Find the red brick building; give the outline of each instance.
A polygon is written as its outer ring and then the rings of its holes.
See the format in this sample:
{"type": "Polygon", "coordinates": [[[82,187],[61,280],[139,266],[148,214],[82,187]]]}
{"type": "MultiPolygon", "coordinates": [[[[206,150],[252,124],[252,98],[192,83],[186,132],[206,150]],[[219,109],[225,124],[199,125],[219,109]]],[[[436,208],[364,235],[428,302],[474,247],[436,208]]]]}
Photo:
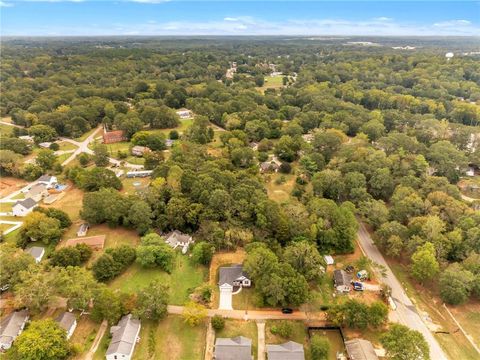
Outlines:
{"type": "Polygon", "coordinates": [[[104,130],[103,137],[103,143],[106,144],[116,143],[118,142],[125,141],[126,139],[122,130],[114,130],[116,131],[111,131],[105,132],[104,130]]]}

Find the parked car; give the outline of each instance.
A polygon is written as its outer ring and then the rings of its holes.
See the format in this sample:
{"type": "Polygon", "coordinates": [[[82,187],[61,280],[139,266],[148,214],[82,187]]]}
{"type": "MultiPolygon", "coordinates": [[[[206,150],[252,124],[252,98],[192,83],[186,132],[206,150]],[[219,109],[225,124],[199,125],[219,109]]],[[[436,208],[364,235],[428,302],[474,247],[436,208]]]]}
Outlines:
{"type": "Polygon", "coordinates": [[[282,313],[285,314],[291,314],[293,313],[293,309],[289,308],[282,308],[282,313]]]}
{"type": "Polygon", "coordinates": [[[348,273],[352,273],[354,271],[354,267],[352,265],[348,265],[345,269],[346,272],[348,273]]]}
{"type": "Polygon", "coordinates": [[[353,282],[353,289],[356,291],[362,291],[364,290],[364,286],[363,283],[359,282],[353,282]]]}

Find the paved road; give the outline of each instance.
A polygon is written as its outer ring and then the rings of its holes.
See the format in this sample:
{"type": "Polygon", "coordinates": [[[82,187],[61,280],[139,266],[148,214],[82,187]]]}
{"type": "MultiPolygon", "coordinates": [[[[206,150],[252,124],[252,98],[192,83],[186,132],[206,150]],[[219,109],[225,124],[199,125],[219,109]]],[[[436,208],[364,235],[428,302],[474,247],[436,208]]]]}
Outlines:
{"type": "Polygon", "coordinates": [[[430,349],[430,355],[431,359],[440,360],[447,360],[447,357],[430,331],[417,312],[415,307],[404,291],[400,283],[391,270],[380,252],[372,240],[370,235],[362,223],[359,223],[358,237],[363,250],[368,257],[376,263],[384,266],[386,270],[386,276],[382,281],[392,288],[392,297],[396,304],[397,308],[394,313],[398,322],[422,333],[429,345],[430,349]]]}

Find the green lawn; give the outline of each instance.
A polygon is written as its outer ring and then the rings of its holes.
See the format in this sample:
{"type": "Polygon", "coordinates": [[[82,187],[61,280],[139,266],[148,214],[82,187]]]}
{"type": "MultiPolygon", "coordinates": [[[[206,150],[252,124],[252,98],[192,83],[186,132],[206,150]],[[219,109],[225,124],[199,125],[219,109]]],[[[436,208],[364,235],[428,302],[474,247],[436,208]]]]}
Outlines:
{"type": "Polygon", "coordinates": [[[180,120],[180,125],[174,128],[160,129],[148,130],[148,132],[155,133],[161,133],[165,135],[168,139],[169,132],[173,130],[177,130],[180,134],[183,134],[188,127],[192,124],[193,120],[194,119],[187,119],[183,120],[180,120]]]}
{"type": "Polygon", "coordinates": [[[14,203],[8,202],[0,202],[0,212],[11,212],[13,207],[14,203]]]}
{"type": "Polygon", "coordinates": [[[0,136],[11,136],[9,135],[13,134],[13,127],[8,125],[2,124],[0,124],[0,136]]]}
{"type": "Polygon", "coordinates": [[[337,352],[341,352],[345,353],[344,343],[340,333],[338,330],[320,330],[312,332],[312,336],[317,335],[326,338],[329,342],[330,346],[328,360],[336,360],[336,356],[337,352]]]}
{"type": "MultiPolygon", "coordinates": [[[[89,136],[94,132],[96,128],[92,128],[92,129],[85,133],[81,136],[77,138],[74,139],[77,141],[82,142],[86,140],[88,136],[89,136]]],[[[101,132],[100,133],[101,135],[101,132]]]]}
{"type": "Polygon", "coordinates": [[[140,334],[141,339],[136,348],[132,359],[141,360],[153,359],[158,360],[197,360],[204,359],[204,355],[206,328],[206,323],[195,327],[191,327],[183,322],[183,320],[180,316],[170,315],[158,323],[152,322],[142,322],[142,328],[140,334]]]}
{"type": "Polygon", "coordinates": [[[59,150],[63,151],[76,150],[77,148],[77,146],[69,142],[63,141],[58,143],[59,145],[59,150]]]}
{"type": "Polygon", "coordinates": [[[281,337],[280,335],[276,335],[271,332],[272,326],[278,325],[282,321],[276,320],[267,320],[265,330],[265,340],[266,344],[280,344],[284,343],[288,341],[293,341],[304,345],[305,357],[308,360],[310,359],[309,343],[307,327],[302,321],[287,321],[292,327],[292,333],[289,337],[285,338],[281,337]]]}
{"type": "Polygon", "coordinates": [[[15,196],[10,199],[13,199],[18,200],[22,199],[26,198],[25,197],[24,193],[21,192],[19,193],[15,196]]]}
{"type": "Polygon", "coordinates": [[[72,155],[71,153],[65,153],[57,156],[57,160],[60,164],[62,163],[72,155]]]}
{"type": "Polygon", "coordinates": [[[126,194],[132,195],[136,193],[138,189],[143,189],[147,187],[150,182],[150,178],[123,178],[122,180],[122,184],[123,186],[122,191],[126,194]],[[134,186],[135,183],[140,183],[140,185],[138,186],[134,186]]]}
{"type": "Polygon", "coordinates": [[[158,280],[170,286],[170,297],[169,304],[178,305],[184,305],[188,300],[188,296],[192,290],[206,281],[207,273],[207,268],[192,265],[188,257],[178,253],[176,259],[176,265],[171,275],[157,268],[143,268],[137,264],[133,265],[124,273],[110,283],[110,287],[127,292],[136,292],[140,289],[146,287],[152,280],[158,280]]]}
{"type": "Polygon", "coordinates": [[[100,342],[96,352],[95,353],[93,357],[93,360],[104,360],[105,358],[105,354],[108,348],[111,338],[110,331],[109,333],[110,328],[109,326],[105,332],[105,333],[100,342]]]}
{"type": "Polygon", "coordinates": [[[253,321],[249,321],[235,320],[227,319],[225,322],[225,327],[220,331],[216,331],[216,338],[230,338],[239,336],[243,336],[252,340],[252,346],[253,358],[256,359],[258,346],[257,347],[258,337],[257,324],[253,321]]]}

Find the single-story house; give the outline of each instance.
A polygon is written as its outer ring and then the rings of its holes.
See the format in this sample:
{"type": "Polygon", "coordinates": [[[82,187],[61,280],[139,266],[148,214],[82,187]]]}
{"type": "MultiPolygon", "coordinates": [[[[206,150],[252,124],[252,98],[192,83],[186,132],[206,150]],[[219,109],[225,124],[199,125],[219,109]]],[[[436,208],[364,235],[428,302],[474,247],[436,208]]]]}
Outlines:
{"type": "Polygon", "coordinates": [[[269,161],[265,161],[267,162],[262,162],[260,165],[260,170],[262,173],[269,172],[277,172],[281,166],[276,163],[277,162],[269,161]]]}
{"type": "Polygon", "coordinates": [[[9,349],[17,336],[23,331],[25,325],[29,318],[28,310],[23,310],[21,311],[16,311],[12,313],[2,320],[0,324],[0,349],[5,350],[9,349]]]}
{"type": "Polygon", "coordinates": [[[29,248],[24,251],[29,254],[34,258],[36,263],[39,263],[42,259],[45,253],[45,249],[43,247],[33,246],[29,248]]]}
{"type": "Polygon", "coordinates": [[[103,249],[104,247],[106,235],[97,235],[97,236],[85,237],[80,238],[68,239],[65,244],[65,246],[74,246],[78,244],[85,244],[95,250],[103,249]]]}
{"type": "Polygon", "coordinates": [[[17,201],[13,206],[12,209],[13,216],[25,216],[31,212],[32,212],[34,208],[38,206],[38,204],[34,199],[30,198],[25,198],[27,199],[17,201]]]}
{"type": "Polygon", "coordinates": [[[215,343],[214,360],[252,360],[252,340],[242,336],[231,338],[217,338],[215,343]]]}
{"type": "Polygon", "coordinates": [[[50,194],[50,195],[44,198],[43,201],[44,204],[48,205],[53,203],[61,197],[63,196],[60,194],[50,194]]]}
{"type": "Polygon", "coordinates": [[[256,142],[251,142],[250,141],[249,146],[252,150],[257,151],[258,149],[259,144],[256,142]]]}
{"type": "Polygon", "coordinates": [[[40,183],[33,185],[25,194],[25,198],[32,198],[34,201],[38,202],[49,195],[49,193],[46,185],[42,183],[40,183]]]}
{"type": "Polygon", "coordinates": [[[176,247],[181,247],[184,254],[188,251],[189,246],[194,242],[192,236],[183,233],[177,230],[175,230],[171,232],[164,235],[165,241],[168,245],[174,249],[178,248],[176,247]]]}
{"type": "Polygon", "coordinates": [[[126,177],[129,178],[133,178],[140,177],[142,178],[151,176],[151,175],[153,172],[153,170],[138,170],[140,171],[135,171],[127,172],[126,177]]]}
{"type": "Polygon", "coordinates": [[[38,146],[42,148],[49,149],[52,143],[53,142],[41,142],[43,143],[39,143],[38,146]]]}
{"type": "Polygon", "coordinates": [[[23,136],[19,136],[19,139],[26,141],[30,143],[33,143],[34,142],[34,138],[32,136],[28,135],[21,135],[23,136]]]}
{"type": "Polygon", "coordinates": [[[310,133],[306,133],[308,134],[304,134],[303,133],[302,138],[305,142],[310,143],[312,142],[314,138],[314,134],[310,133]]]}
{"type": "Polygon", "coordinates": [[[47,189],[54,187],[54,185],[58,183],[57,177],[48,175],[42,175],[38,180],[37,178],[37,183],[46,185],[47,189]]]}
{"type": "Polygon", "coordinates": [[[351,275],[346,272],[343,270],[334,270],[334,282],[335,288],[338,292],[342,293],[346,293],[350,292],[351,288],[351,283],[352,279],[351,275]]]}
{"type": "Polygon", "coordinates": [[[70,338],[73,334],[77,326],[77,322],[76,317],[73,313],[69,312],[63,312],[65,313],[59,315],[56,319],[56,321],[59,325],[62,328],[66,331],[67,335],[67,339],[71,339],[70,338]]]}
{"type": "Polygon", "coordinates": [[[230,267],[220,267],[219,272],[219,282],[218,282],[220,293],[219,309],[232,309],[232,298],[233,292],[235,287],[240,288],[247,287],[251,287],[251,281],[248,276],[243,270],[243,266],[241,264],[237,264],[230,267]]]}
{"type": "Polygon", "coordinates": [[[141,321],[133,317],[131,313],[122,317],[117,326],[112,326],[110,331],[112,338],[106,353],[106,360],[130,360],[132,357],[136,343],[139,341],[139,334],[141,327],[141,321]]]}
{"type": "Polygon", "coordinates": [[[148,148],[149,147],[143,146],[135,145],[137,146],[133,146],[131,150],[132,155],[140,157],[143,156],[144,153],[152,151],[148,148]]]}
{"type": "Polygon", "coordinates": [[[471,177],[475,176],[475,170],[474,168],[470,166],[471,167],[468,167],[465,173],[466,175],[471,177]]]}
{"type": "Polygon", "coordinates": [[[104,129],[103,138],[103,143],[106,144],[121,142],[126,140],[126,138],[123,131],[121,130],[109,131],[105,131],[104,129]]]}
{"type": "Polygon", "coordinates": [[[176,110],[176,114],[181,118],[179,119],[188,119],[192,117],[192,114],[190,110],[186,109],[181,109],[177,111],[176,110]]]}
{"type": "Polygon", "coordinates": [[[287,342],[282,344],[274,345],[267,345],[267,356],[268,360],[304,360],[305,358],[304,350],[303,345],[292,341],[287,342]]]}
{"type": "Polygon", "coordinates": [[[330,255],[325,255],[324,258],[326,265],[333,265],[334,263],[334,258],[330,255]]]}
{"type": "Polygon", "coordinates": [[[367,340],[363,339],[354,339],[345,342],[345,346],[348,356],[349,360],[378,360],[378,357],[371,342],[367,340]]]}
{"type": "Polygon", "coordinates": [[[89,224],[87,223],[82,223],[79,228],[77,232],[77,236],[80,237],[86,236],[89,229],[89,224]]]}

